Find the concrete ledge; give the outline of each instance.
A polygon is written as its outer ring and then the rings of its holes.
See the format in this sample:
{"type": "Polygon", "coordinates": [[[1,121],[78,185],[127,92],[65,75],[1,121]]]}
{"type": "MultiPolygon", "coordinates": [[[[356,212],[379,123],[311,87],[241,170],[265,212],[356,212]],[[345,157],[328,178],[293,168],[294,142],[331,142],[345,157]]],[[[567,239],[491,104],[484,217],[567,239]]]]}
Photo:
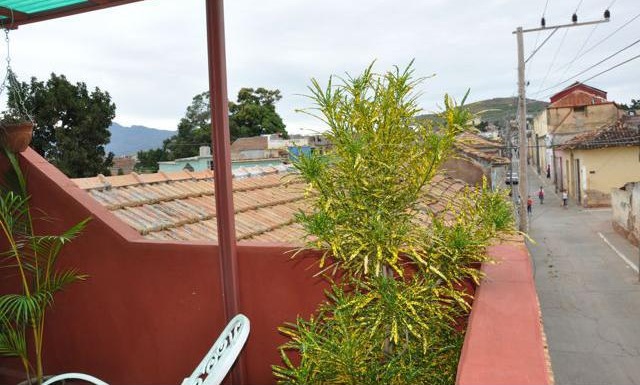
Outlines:
{"type": "Polygon", "coordinates": [[[523,242],[494,245],[488,249],[488,254],[498,262],[493,264],[483,264],[482,270],[486,275],[477,289],[462,351],[456,381],[457,385],[482,384],[553,384],[553,379],[547,354],[545,350],[546,344],[541,322],[539,305],[528,252],[523,242]]]}

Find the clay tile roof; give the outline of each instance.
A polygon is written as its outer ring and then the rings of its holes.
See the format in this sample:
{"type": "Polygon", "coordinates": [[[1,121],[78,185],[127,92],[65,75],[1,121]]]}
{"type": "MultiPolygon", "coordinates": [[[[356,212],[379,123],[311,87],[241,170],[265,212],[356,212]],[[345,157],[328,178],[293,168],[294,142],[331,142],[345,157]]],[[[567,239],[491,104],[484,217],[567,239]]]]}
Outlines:
{"type": "Polygon", "coordinates": [[[500,151],[503,147],[502,143],[491,141],[473,133],[466,132],[457,136],[454,146],[459,152],[468,157],[478,160],[485,161],[494,165],[506,165],[510,163],[509,159],[506,158],[499,155],[500,151]]]}
{"type": "Polygon", "coordinates": [[[234,141],[231,145],[231,152],[238,152],[248,150],[266,150],[268,146],[268,138],[264,136],[258,136],[256,137],[251,137],[239,138],[234,141]]]}
{"type": "Polygon", "coordinates": [[[496,141],[490,140],[474,133],[468,132],[464,132],[456,137],[457,141],[467,145],[474,148],[491,149],[499,150],[504,147],[503,143],[496,141]]]}
{"type": "Polygon", "coordinates": [[[625,117],[612,126],[597,130],[592,131],[577,135],[558,147],[563,150],[570,149],[595,149],[613,147],[640,146],[640,117],[625,117]]]}
{"type": "MultiPolygon", "coordinates": [[[[217,236],[216,212],[212,171],[163,173],[134,175],[128,178],[120,176],[73,179],[75,183],[97,201],[148,239],[189,241],[216,240],[217,236]]],[[[302,246],[305,234],[301,226],[294,221],[295,212],[309,210],[311,197],[305,197],[305,185],[295,174],[270,168],[260,175],[233,179],[233,185],[237,239],[242,242],[248,240],[302,246]]],[[[425,195],[418,208],[422,225],[429,222],[429,213],[439,213],[448,218],[454,218],[450,212],[456,208],[456,194],[466,187],[464,183],[444,175],[436,175],[425,189],[425,195]]]]}

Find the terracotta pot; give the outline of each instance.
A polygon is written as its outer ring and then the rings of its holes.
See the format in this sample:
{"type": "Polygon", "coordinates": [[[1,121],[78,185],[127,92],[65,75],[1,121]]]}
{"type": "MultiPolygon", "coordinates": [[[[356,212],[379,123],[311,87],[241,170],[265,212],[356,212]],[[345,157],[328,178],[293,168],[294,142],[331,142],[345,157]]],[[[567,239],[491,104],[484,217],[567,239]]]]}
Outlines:
{"type": "Polygon", "coordinates": [[[29,122],[19,122],[21,123],[2,124],[0,127],[0,143],[11,151],[15,153],[24,151],[29,145],[32,139],[33,131],[33,123],[29,122]]]}

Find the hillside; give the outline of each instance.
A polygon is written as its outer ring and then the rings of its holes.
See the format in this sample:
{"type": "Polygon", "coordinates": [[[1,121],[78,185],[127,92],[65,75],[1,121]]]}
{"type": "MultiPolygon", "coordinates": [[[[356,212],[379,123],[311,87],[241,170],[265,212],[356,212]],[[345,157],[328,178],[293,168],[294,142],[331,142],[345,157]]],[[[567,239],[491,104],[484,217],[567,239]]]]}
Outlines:
{"type": "Polygon", "coordinates": [[[136,125],[129,127],[122,126],[114,122],[109,128],[111,135],[110,143],[106,147],[107,152],[112,151],[116,156],[127,155],[133,155],[142,150],[147,150],[161,147],[164,140],[174,135],[176,132],[145,127],[136,125]]]}
{"type": "MultiPolygon", "coordinates": [[[[517,111],[517,98],[511,97],[507,97],[505,98],[494,98],[470,103],[466,105],[470,111],[477,114],[481,111],[486,111],[479,115],[479,119],[492,123],[496,123],[500,126],[503,126],[506,119],[514,119],[517,111]]],[[[540,101],[531,99],[527,99],[527,115],[533,117],[545,109],[548,104],[547,102],[540,101]]],[[[421,117],[432,117],[432,114],[422,115],[421,117]]]]}
{"type": "MultiPolygon", "coordinates": [[[[480,118],[485,121],[492,122],[497,121],[501,123],[506,119],[514,119],[517,112],[517,98],[510,97],[508,98],[495,98],[476,102],[468,104],[468,107],[472,112],[477,113],[481,111],[487,111],[480,114],[480,118]]],[[[527,115],[534,117],[543,110],[544,110],[549,103],[541,101],[531,99],[527,99],[527,115]]]]}

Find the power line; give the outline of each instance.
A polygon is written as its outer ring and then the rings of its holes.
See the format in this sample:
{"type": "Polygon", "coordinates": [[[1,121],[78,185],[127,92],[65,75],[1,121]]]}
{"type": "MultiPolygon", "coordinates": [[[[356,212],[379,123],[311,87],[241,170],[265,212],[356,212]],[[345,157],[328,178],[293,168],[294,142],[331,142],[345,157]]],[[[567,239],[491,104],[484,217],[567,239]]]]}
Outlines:
{"type": "MultiPolygon", "coordinates": [[[[555,53],[551,63],[536,94],[540,93],[542,88],[547,80],[549,75],[555,64],[558,55],[563,45],[565,40],[568,33],[568,29],[566,29],[561,41],[555,53]]],[[[576,15],[578,11],[584,0],[580,0],[577,5],[572,18],[574,23],[576,23],[577,19],[576,15]]]]}
{"type": "Polygon", "coordinates": [[[633,57],[615,65],[585,80],[584,82],[590,81],[591,80],[614,69],[634,60],[638,58],[640,58],[640,54],[633,57]]]}
{"type": "MultiPolygon", "coordinates": [[[[580,55],[573,59],[573,61],[564,65],[558,69],[562,69],[572,64],[572,62],[584,56],[585,55],[590,52],[604,42],[613,36],[617,33],[622,29],[640,17],[640,13],[638,13],[638,14],[626,22],[626,23],[619,27],[610,34],[596,43],[580,54],[580,55]]],[[[611,3],[615,3],[615,0],[611,3]]]]}
{"type": "Polygon", "coordinates": [[[558,55],[567,35],[569,29],[565,29],[564,34],[560,43],[553,57],[551,64],[548,69],[543,79],[537,92],[535,93],[536,95],[542,91],[539,90],[541,90],[545,83],[554,65],[558,55]]]}
{"type": "Polygon", "coordinates": [[[580,0],[574,12],[574,13],[578,13],[577,12],[579,9],[584,0],[580,0]]]}
{"type": "Polygon", "coordinates": [[[570,77],[565,80],[536,93],[536,95],[542,92],[552,89],[569,81],[583,74],[597,66],[612,58],[631,47],[639,43],[640,43],[640,38],[634,42],[621,49],[605,58],[594,64],[582,71],[570,77]]]}
{"type": "Polygon", "coordinates": [[[595,31],[600,25],[601,24],[596,24],[592,29],[573,59],[570,61],[559,78],[564,78],[564,77],[573,64],[577,59],[584,48],[593,35],[595,31]]]}
{"type": "MultiPolygon", "coordinates": [[[[536,35],[536,40],[532,52],[529,56],[529,60],[532,57],[538,48],[538,44],[540,35],[542,31],[538,31],[536,35]]],[[[544,27],[545,21],[545,16],[549,0],[546,0],[544,8],[542,14],[541,19],[541,23],[544,27]]],[[[552,34],[548,36],[542,44],[543,46],[549,38],[550,38],[553,33],[552,34]]],[[[532,67],[532,63],[531,62],[530,67],[532,67]]],[[[555,29],[554,32],[556,31],[555,29]]]]}
{"type": "MultiPolygon", "coordinates": [[[[586,83],[586,82],[591,80],[612,70],[638,58],[640,58],[640,54],[633,57],[615,65],[590,77],[589,78],[582,81],[582,83],[586,83]]],[[[547,96],[552,96],[550,95],[549,95],[547,96]]]]}

